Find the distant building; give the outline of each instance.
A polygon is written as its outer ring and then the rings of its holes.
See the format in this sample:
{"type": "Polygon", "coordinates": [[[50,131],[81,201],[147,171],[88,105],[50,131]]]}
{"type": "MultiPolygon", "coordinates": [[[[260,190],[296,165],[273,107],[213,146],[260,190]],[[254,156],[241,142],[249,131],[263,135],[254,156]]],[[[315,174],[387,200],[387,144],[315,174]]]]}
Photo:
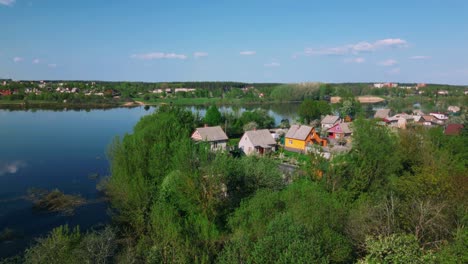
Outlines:
{"type": "Polygon", "coordinates": [[[449,111],[447,112],[457,113],[461,110],[460,107],[456,106],[449,106],[447,110],[449,111]]]}
{"type": "Polygon", "coordinates": [[[193,88],[175,88],[174,92],[176,93],[181,92],[193,92],[197,90],[193,88]]]}
{"type": "Polygon", "coordinates": [[[391,109],[378,109],[374,115],[374,118],[383,119],[388,118],[390,114],[391,109]]]}
{"type": "Polygon", "coordinates": [[[440,90],[436,93],[439,95],[447,95],[450,93],[446,90],[440,90]]]}
{"type": "Polygon", "coordinates": [[[433,116],[439,120],[448,120],[448,116],[443,113],[439,113],[431,112],[429,115],[433,116]]]}
{"type": "Polygon", "coordinates": [[[389,82],[391,83],[376,83],[373,85],[375,89],[376,88],[394,88],[398,87],[398,84],[397,83],[393,83],[389,82]]]}

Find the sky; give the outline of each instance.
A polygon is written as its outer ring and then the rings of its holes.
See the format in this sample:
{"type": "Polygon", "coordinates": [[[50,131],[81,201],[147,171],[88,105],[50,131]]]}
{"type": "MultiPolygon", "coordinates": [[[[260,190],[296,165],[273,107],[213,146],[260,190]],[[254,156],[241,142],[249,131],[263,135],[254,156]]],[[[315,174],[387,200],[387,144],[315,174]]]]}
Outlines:
{"type": "Polygon", "coordinates": [[[219,0],[172,0],[168,1],[152,0],[127,1],[123,0],[102,1],[96,0],[67,1],[59,0],[0,0],[0,78],[11,78],[17,80],[91,80],[165,82],[170,81],[230,81],[253,82],[417,82],[468,85],[468,0],[401,0],[383,1],[368,0],[338,1],[270,0],[266,1],[244,0],[227,1],[219,0]]]}

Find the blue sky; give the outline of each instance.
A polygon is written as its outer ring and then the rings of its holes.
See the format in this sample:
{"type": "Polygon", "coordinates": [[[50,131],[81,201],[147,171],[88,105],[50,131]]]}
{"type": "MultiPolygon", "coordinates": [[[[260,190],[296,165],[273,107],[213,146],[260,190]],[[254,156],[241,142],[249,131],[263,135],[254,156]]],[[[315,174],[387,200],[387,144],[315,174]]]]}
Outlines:
{"type": "Polygon", "coordinates": [[[262,82],[302,82],[307,81],[340,82],[381,81],[468,84],[468,0],[377,1],[373,0],[331,1],[272,0],[266,1],[243,0],[229,1],[183,1],[179,0],[165,1],[152,0],[130,1],[119,0],[107,1],[90,0],[74,1],[52,0],[0,0],[0,78],[27,79],[54,79],[132,81],[229,81],[262,82]]]}

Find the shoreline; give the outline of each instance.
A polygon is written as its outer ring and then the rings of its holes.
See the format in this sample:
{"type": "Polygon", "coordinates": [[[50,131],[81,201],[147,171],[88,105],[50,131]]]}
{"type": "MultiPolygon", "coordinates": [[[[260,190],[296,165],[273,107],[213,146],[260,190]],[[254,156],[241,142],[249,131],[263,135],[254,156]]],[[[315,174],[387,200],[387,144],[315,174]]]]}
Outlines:
{"type": "Polygon", "coordinates": [[[301,101],[226,101],[221,99],[217,100],[203,101],[195,100],[191,101],[187,100],[171,100],[155,102],[147,102],[140,100],[136,100],[132,102],[106,103],[68,103],[49,101],[41,101],[37,102],[31,101],[26,102],[22,101],[12,101],[4,102],[0,101],[0,110],[60,110],[66,109],[67,110],[80,110],[103,109],[126,108],[131,108],[144,106],[153,107],[164,105],[187,106],[209,106],[214,104],[220,106],[248,105],[289,104],[297,104],[301,101]]]}

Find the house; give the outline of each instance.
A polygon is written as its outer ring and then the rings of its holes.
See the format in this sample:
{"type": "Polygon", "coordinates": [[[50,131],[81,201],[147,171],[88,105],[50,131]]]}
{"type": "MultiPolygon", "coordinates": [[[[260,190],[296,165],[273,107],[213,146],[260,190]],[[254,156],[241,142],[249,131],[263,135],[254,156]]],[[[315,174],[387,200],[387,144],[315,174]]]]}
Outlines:
{"type": "Polygon", "coordinates": [[[455,113],[461,112],[459,111],[461,110],[460,107],[456,106],[449,106],[448,108],[448,112],[455,113]]]}
{"type": "Polygon", "coordinates": [[[384,119],[389,117],[390,111],[392,110],[388,109],[378,109],[374,115],[374,118],[384,119]]]}
{"type": "Polygon", "coordinates": [[[432,126],[433,121],[437,119],[436,118],[430,115],[424,115],[422,116],[421,116],[418,122],[425,126],[432,126]]]}
{"type": "Polygon", "coordinates": [[[247,155],[257,154],[261,155],[269,153],[275,151],[276,143],[269,130],[265,129],[260,130],[256,130],[246,131],[240,140],[238,145],[241,150],[247,155]]]}
{"type": "Polygon", "coordinates": [[[352,135],[352,130],[350,126],[353,124],[351,123],[337,123],[339,124],[335,124],[334,126],[327,130],[328,136],[331,139],[339,139],[348,137],[352,135]]]}
{"type": "Polygon", "coordinates": [[[419,109],[414,109],[416,110],[413,110],[413,115],[415,115],[422,116],[426,114],[421,110],[419,109]]]}
{"type": "Polygon", "coordinates": [[[339,116],[329,115],[327,115],[322,119],[321,124],[322,131],[324,131],[330,128],[334,125],[339,122],[339,116]]]}
{"type": "MultiPolygon", "coordinates": [[[[406,124],[414,121],[414,119],[413,115],[411,115],[404,113],[400,113],[402,114],[397,114],[391,117],[385,118],[384,121],[388,126],[402,129],[406,129],[406,124]]],[[[418,119],[419,121],[419,116],[418,119]]]]}
{"type": "Polygon", "coordinates": [[[211,143],[210,144],[210,149],[213,151],[222,150],[226,150],[227,142],[228,142],[228,138],[227,136],[220,126],[210,127],[204,126],[206,127],[197,128],[194,132],[191,137],[194,141],[205,142],[211,143]]]}
{"type": "Polygon", "coordinates": [[[441,90],[436,93],[439,95],[447,95],[450,93],[446,90],[441,90]]]}
{"type": "Polygon", "coordinates": [[[9,89],[5,90],[0,90],[0,96],[7,96],[12,95],[12,94],[11,90],[7,90],[9,89]]]}
{"type": "Polygon", "coordinates": [[[431,112],[430,115],[433,116],[439,120],[448,120],[448,116],[442,113],[436,112],[438,113],[434,112],[431,112]]]}
{"type": "Polygon", "coordinates": [[[302,125],[292,125],[288,131],[285,137],[285,149],[291,151],[305,153],[307,149],[307,146],[312,144],[317,143],[323,146],[327,146],[327,140],[322,138],[318,135],[313,127],[302,125]]]}
{"type": "Polygon", "coordinates": [[[462,124],[448,124],[445,129],[444,132],[445,135],[459,135],[464,127],[462,124]]]}

